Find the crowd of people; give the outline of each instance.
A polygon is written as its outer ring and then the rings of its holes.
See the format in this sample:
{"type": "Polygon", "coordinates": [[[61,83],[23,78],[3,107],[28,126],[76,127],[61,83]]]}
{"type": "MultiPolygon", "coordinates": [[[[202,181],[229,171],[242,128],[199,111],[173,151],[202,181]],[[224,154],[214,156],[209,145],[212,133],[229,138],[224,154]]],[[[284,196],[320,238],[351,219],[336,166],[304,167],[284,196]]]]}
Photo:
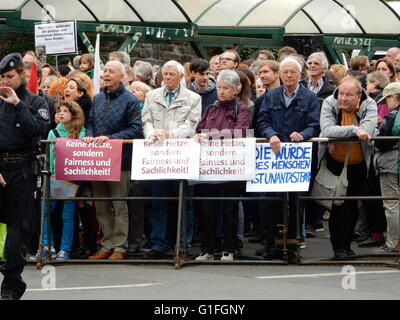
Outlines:
{"type": "MultiPolygon", "coordinates": [[[[235,50],[228,50],[207,60],[198,58],[184,64],[171,60],[160,66],[141,60],[131,63],[129,55],[123,52],[112,52],[100,75],[100,92],[94,95],[94,57],[87,53],[71,60],[67,58],[59,59],[57,67],[38,62],[33,51],[23,54],[24,84],[28,85],[34,65],[37,72],[37,94],[45,100],[49,109],[50,128],[40,138],[54,140],[60,136],[101,144],[110,139],[150,139],[154,141],[181,138],[198,140],[233,137],[233,131],[242,130],[244,138],[248,129],[253,129],[255,137],[268,139],[274,153],[279,153],[282,142],[302,142],[318,136],[356,139],[353,143],[314,143],[310,195],[316,174],[322,164],[337,177],[347,167],[347,195],[378,195],[398,197],[398,141],[372,142],[371,137],[382,135],[400,135],[400,118],[397,114],[400,103],[400,48],[389,48],[386,57],[371,62],[367,56],[355,56],[349,63],[349,67],[339,64],[330,65],[324,52],[315,52],[307,57],[298,54],[294,48],[284,46],[275,54],[268,50],[262,50],[256,59],[243,60],[235,50]]],[[[52,217],[51,256],[58,260],[69,260],[74,254],[87,259],[125,259],[128,254],[142,254],[149,259],[162,259],[175,247],[177,202],[159,200],[133,201],[52,202],[50,210],[52,217]]],[[[236,200],[206,201],[186,201],[186,218],[187,252],[196,240],[201,240],[201,254],[195,260],[214,260],[217,252],[221,252],[221,260],[232,261],[241,250],[244,235],[250,237],[248,241],[261,243],[256,253],[266,259],[282,259],[282,248],[276,243],[282,218],[283,203],[279,201],[240,201],[236,200]]],[[[306,238],[323,229],[323,220],[329,220],[329,229],[334,259],[343,260],[355,255],[350,245],[355,240],[360,247],[375,247],[374,253],[389,253],[399,251],[399,204],[397,200],[348,200],[328,208],[307,200],[301,208],[301,228],[302,246],[306,246],[306,238]]],[[[177,196],[179,187],[178,181],[131,181],[130,176],[132,146],[124,144],[120,182],[79,182],[78,194],[99,197],[177,196]]],[[[241,182],[230,183],[185,185],[185,195],[238,197],[246,195],[245,184],[241,182]]],[[[296,193],[289,194],[289,238],[296,238],[296,193]]],[[[47,246],[35,254],[37,243],[31,241],[32,260],[46,254],[47,246]]],[[[55,174],[55,146],[50,149],[50,171],[55,174]]],[[[296,246],[289,246],[289,262],[296,259],[296,246]]],[[[0,87],[10,87],[9,81],[3,74],[0,78],[0,87]]],[[[47,245],[49,241],[45,228],[42,244],[47,245]]]]}

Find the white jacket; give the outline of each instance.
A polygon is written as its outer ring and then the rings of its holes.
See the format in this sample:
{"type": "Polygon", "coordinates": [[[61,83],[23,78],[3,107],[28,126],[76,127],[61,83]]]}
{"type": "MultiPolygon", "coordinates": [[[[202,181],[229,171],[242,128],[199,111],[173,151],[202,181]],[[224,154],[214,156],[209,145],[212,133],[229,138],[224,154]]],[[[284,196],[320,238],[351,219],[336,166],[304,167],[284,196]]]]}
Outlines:
{"type": "Polygon", "coordinates": [[[201,97],[197,94],[182,86],[179,88],[179,94],[169,108],[165,102],[164,91],[164,87],[158,88],[147,93],[142,113],[142,121],[144,137],[147,139],[154,133],[155,129],[163,129],[169,131],[171,134],[171,138],[181,139],[186,138],[191,138],[195,133],[196,128],[201,118],[201,97]]]}

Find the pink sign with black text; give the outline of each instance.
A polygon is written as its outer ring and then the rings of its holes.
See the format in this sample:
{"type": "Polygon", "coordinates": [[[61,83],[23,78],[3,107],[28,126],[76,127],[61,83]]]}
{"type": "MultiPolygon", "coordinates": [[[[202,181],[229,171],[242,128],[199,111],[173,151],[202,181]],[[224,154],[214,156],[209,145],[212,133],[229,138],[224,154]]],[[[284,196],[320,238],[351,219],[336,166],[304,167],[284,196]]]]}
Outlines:
{"type": "Polygon", "coordinates": [[[92,143],[86,143],[82,140],[62,138],[57,138],[55,148],[56,156],[56,179],[59,180],[112,181],[120,181],[122,153],[122,140],[115,139],[107,141],[101,145],[96,145],[92,143]]]}

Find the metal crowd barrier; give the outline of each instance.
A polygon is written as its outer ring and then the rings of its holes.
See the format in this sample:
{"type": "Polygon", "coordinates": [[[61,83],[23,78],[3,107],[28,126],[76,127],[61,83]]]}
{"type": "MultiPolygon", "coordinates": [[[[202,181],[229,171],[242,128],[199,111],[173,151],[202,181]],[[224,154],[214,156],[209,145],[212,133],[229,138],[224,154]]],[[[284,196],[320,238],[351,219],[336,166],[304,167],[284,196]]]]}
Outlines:
{"type": "MultiPolygon", "coordinates": [[[[336,261],[328,259],[320,259],[309,261],[302,261],[301,253],[300,216],[300,202],[304,201],[323,200],[400,200],[400,197],[370,196],[351,196],[329,197],[300,196],[296,192],[296,239],[288,239],[289,199],[289,192],[285,192],[282,197],[262,197],[258,196],[250,197],[186,197],[184,194],[184,180],[181,180],[179,186],[179,195],[176,197],[109,197],[85,197],[63,198],[52,198],[50,195],[50,190],[49,186],[50,182],[49,165],[49,145],[56,141],[42,140],[42,143],[46,143],[46,155],[44,167],[42,174],[44,178],[43,185],[43,194],[41,204],[41,215],[39,243],[39,252],[42,252],[43,245],[42,244],[45,206],[47,206],[47,212],[51,213],[49,202],[52,200],[63,201],[105,201],[150,200],[178,201],[176,244],[172,261],[167,259],[159,260],[136,259],[114,260],[93,260],[85,259],[79,260],[55,261],[50,258],[50,250],[46,250],[46,258],[44,259],[39,255],[36,265],[38,269],[42,268],[44,264],[57,264],[74,263],[81,264],[85,263],[96,264],[122,264],[173,264],[176,270],[186,265],[210,264],[215,265],[249,264],[262,265],[284,265],[288,264],[288,244],[297,245],[297,265],[341,265],[346,264],[369,265],[377,265],[393,267],[400,267],[400,249],[393,261],[379,261],[373,260],[355,261],[356,258],[380,257],[377,254],[361,255],[345,261],[336,261]],[[251,257],[245,260],[223,261],[199,261],[189,260],[186,251],[186,223],[185,204],[186,200],[198,201],[207,200],[221,201],[226,200],[255,201],[284,201],[283,211],[282,238],[275,241],[283,247],[283,257],[282,261],[274,261],[266,260],[255,257],[251,257]],[[183,248],[182,253],[180,250],[181,238],[183,238],[183,248]]],[[[321,137],[315,137],[306,142],[342,142],[346,143],[355,142],[360,142],[360,140],[350,139],[337,139],[321,137]]],[[[50,214],[47,214],[48,249],[51,247],[51,227],[50,214]]],[[[373,137],[372,140],[400,140],[400,136],[392,136],[390,137],[373,137]]],[[[257,139],[257,142],[267,142],[267,139],[257,139]]],[[[123,143],[132,143],[133,140],[124,140],[123,143]]],[[[394,255],[383,255],[391,257],[394,255]]]]}

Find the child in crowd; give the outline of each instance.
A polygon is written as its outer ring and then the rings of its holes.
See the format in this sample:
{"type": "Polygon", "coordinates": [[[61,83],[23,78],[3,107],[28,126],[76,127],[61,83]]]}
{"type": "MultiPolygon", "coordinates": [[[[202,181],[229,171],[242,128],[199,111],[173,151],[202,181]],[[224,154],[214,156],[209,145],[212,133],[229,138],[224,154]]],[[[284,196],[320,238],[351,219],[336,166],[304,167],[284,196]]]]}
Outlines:
{"type": "Polygon", "coordinates": [[[136,97],[139,101],[140,105],[140,110],[142,110],[144,105],[144,103],[146,96],[147,92],[148,92],[153,89],[152,88],[144,83],[139,81],[133,81],[131,85],[131,91],[136,97]]]}
{"type": "Polygon", "coordinates": [[[90,54],[83,54],[79,60],[79,68],[81,71],[86,73],[90,78],[91,79],[93,79],[94,75],[94,56],[90,54]]]}
{"type": "MultiPolygon", "coordinates": [[[[59,138],[82,139],[85,135],[84,120],[83,112],[79,104],[73,101],[67,101],[61,100],[56,107],[56,112],[59,122],[56,128],[48,133],[48,140],[55,140],[59,138]]],[[[74,221],[76,205],[76,201],[63,201],[62,222],[63,222],[61,244],[59,253],[55,256],[55,251],[53,247],[51,249],[51,257],[61,261],[66,260],[70,258],[70,252],[72,248],[74,229],[74,221]]],[[[55,174],[55,145],[52,143],[50,150],[50,170],[53,175],[55,174]]],[[[48,244],[47,227],[47,220],[45,216],[44,222],[43,241],[44,248],[42,252],[43,257],[45,256],[48,244]]],[[[56,201],[51,201],[50,206],[52,213],[56,208],[56,201]]],[[[31,260],[36,260],[40,254],[38,252],[31,260]]]]}

